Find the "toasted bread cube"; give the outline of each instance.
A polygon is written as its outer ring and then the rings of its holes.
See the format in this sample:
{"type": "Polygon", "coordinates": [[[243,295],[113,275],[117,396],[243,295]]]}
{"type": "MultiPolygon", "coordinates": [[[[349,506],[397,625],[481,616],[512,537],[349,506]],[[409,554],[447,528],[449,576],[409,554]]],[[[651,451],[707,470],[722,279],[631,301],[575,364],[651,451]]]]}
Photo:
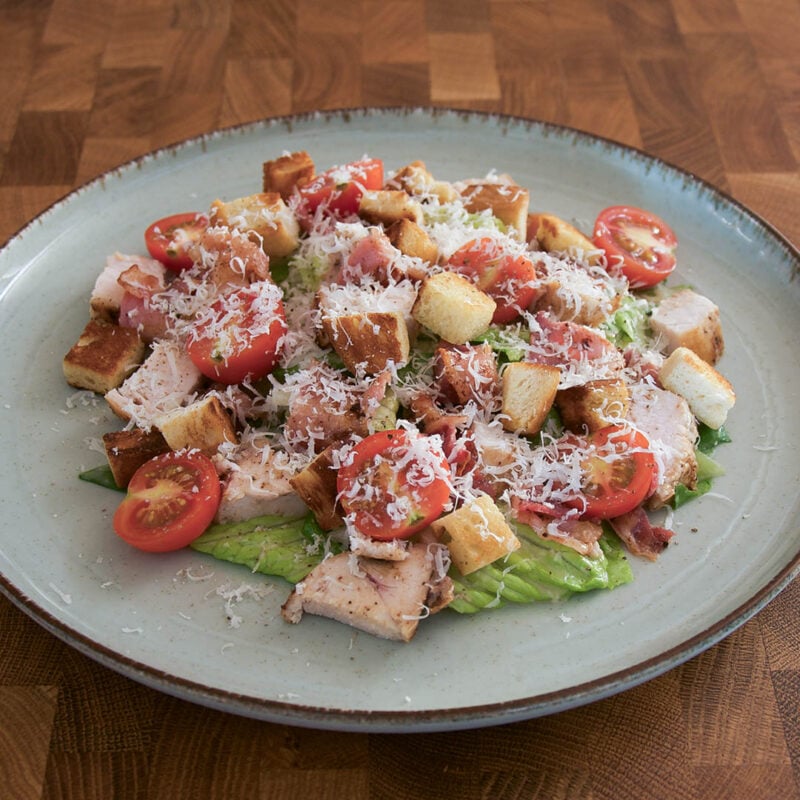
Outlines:
{"type": "Polygon", "coordinates": [[[412,309],[412,316],[418,323],[452,344],[463,344],[485,332],[490,325],[496,306],[495,301],[479,289],[465,277],[453,272],[441,272],[430,276],[423,281],[412,309]]]}
{"type": "Polygon", "coordinates": [[[725,423],[728,413],[735,403],[735,392],[730,382],[713,367],[688,348],[679,347],[666,359],[659,372],[659,377],[663,386],[686,400],[696,418],[715,430],[725,423]]]}
{"type": "Polygon", "coordinates": [[[452,562],[463,575],[469,574],[519,548],[520,542],[509,526],[504,516],[492,499],[486,494],[466,502],[463,506],[433,522],[431,526],[441,541],[448,546],[452,562]]]}
{"type": "Polygon", "coordinates": [[[410,344],[408,330],[404,317],[400,312],[368,312],[323,318],[323,328],[328,340],[333,348],[342,359],[349,371],[355,374],[365,373],[373,375],[383,371],[390,362],[398,365],[405,364],[409,358],[410,344]]]}
{"type": "Polygon", "coordinates": [[[146,431],[139,428],[134,429],[108,432],[102,438],[108,462],[117,486],[125,488],[137,469],[152,458],[170,451],[170,447],[160,432],[156,430],[146,431]]]}
{"type": "Polygon", "coordinates": [[[427,263],[436,263],[438,256],[438,248],[425,229],[412,220],[406,219],[401,219],[391,225],[386,232],[391,244],[407,256],[418,258],[427,263]]]}
{"type": "Polygon", "coordinates": [[[537,433],[541,428],[555,400],[561,375],[560,369],[555,366],[526,362],[514,362],[507,365],[502,374],[502,423],[506,430],[531,435],[537,433]]]}
{"type": "Polygon", "coordinates": [[[296,249],[299,241],[299,222],[278,193],[271,192],[251,195],[226,202],[215,200],[211,205],[212,216],[215,223],[249,234],[253,234],[265,253],[271,257],[280,258],[288,255],[296,249]]]}
{"type": "Polygon", "coordinates": [[[462,192],[466,209],[471,212],[476,213],[489,209],[495,217],[505,224],[517,237],[521,241],[525,241],[529,206],[529,194],[528,190],[512,183],[484,182],[468,182],[462,192]]]}
{"type": "Polygon", "coordinates": [[[629,391],[624,381],[620,379],[606,379],[591,381],[559,391],[556,396],[556,404],[566,427],[577,432],[586,429],[589,433],[611,424],[616,424],[626,417],[629,404],[629,391]]]}
{"type": "Polygon", "coordinates": [[[303,469],[289,480],[293,489],[313,513],[320,527],[324,530],[333,530],[344,525],[337,503],[337,473],[333,465],[333,453],[339,445],[331,445],[320,453],[303,469]]]}
{"type": "Polygon", "coordinates": [[[402,220],[409,220],[418,224],[422,222],[422,210],[420,204],[403,191],[397,190],[378,190],[365,192],[360,196],[358,214],[363,219],[372,224],[382,224],[387,227],[393,223],[402,220]]]}
{"type": "Polygon", "coordinates": [[[229,415],[216,396],[208,395],[203,398],[185,407],[178,408],[157,417],[155,423],[172,450],[197,449],[212,456],[223,442],[236,442],[236,434],[229,415]]]}
{"type": "Polygon", "coordinates": [[[687,288],[678,291],[662,300],[654,310],[650,320],[651,329],[663,339],[665,352],[669,354],[679,347],[687,347],[711,365],[716,364],[725,349],[718,307],[709,299],[687,288]]]}
{"type": "Polygon", "coordinates": [[[277,192],[286,201],[293,193],[295,188],[310,182],[315,177],[315,165],[309,154],[304,151],[298,151],[263,163],[263,189],[264,193],[277,192]]]}
{"type": "Polygon", "coordinates": [[[125,380],[142,362],[146,348],[136,329],[121,327],[102,319],[92,319],[87,324],[77,341],[63,359],[62,365],[65,378],[70,385],[103,394],[121,385],[125,380]]]}
{"type": "Polygon", "coordinates": [[[550,252],[566,252],[576,248],[587,254],[586,261],[590,264],[595,264],[599,262],[600,256],[594,243],[573,225],[554,215],[545,213],[533,213],[528,215],[526,239],[531,243],[536,241],[543,251],[550,252]]]}
{"type": "Polygon", "coordinates": [[[436,180],[422,161],[414,161],[397,171],[387,183],[387,188],[400,188],[411,196],[432,195],[437,197],[441,203],[452,202],[458,198],[458,193],[451,183],[436,180]]]}

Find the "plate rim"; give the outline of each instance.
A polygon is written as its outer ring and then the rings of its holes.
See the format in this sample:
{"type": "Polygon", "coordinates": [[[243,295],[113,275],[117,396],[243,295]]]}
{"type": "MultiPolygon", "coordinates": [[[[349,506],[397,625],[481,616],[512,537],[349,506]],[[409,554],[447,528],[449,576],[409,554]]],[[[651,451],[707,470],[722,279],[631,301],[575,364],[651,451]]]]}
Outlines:
{"type": "MultiPolygon", "coordinates": [[[[612,673],[559,690],[518,699],[471,706],[421,710],[349,710],[255,697],[209,686],[144,664],[96,641],[57,618],[16,585],[0,570],[0,591],[12,604],[56,637],[102,665],[151,688],[179,698],[227,712],[271,722],[338,731],[409,732],[453,730],[508,723],[544,716],[591,703],[648,681],[685,662],[727,637],[770,603],[800,572],[800,545],[795,556],[749,599],[702,631],[656,655],[612,673]]],[[[348,124],[352,117],[418,115],[430,117],[458,117],[467,122],[474,120],[541,131],[544,136],[555,135],[591,145],[602,144],[619,155],[631,156],[690,182],[699,190],[723,201],[758,227],[784,253],[791,266],[790,282],[800,276],[800,250],[774,225],[725,191],[692,172],[631,145],[569,126],[525,116],[441,106],[358,106],[275,116],[219,128],[156,148],[96,175],[53,201],[17,230],[0,246],[0,257],[14,247],[33,226],[46,223],[47,218],[79,196],[112,179],[119,179],[139,166],[193,146],[205,149],[206,144],[226,137],[284,125],[291,134],[292,125],[335,120],[348,124]]],[[[0,292],[4,296],[8,284],[0,292]]]]}

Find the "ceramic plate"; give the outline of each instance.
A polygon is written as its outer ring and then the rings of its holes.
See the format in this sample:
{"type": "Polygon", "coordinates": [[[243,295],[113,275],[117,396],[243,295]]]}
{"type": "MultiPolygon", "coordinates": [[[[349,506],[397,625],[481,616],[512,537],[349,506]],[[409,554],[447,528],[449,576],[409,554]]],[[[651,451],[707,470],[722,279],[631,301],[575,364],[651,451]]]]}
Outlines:
{"type": "Polygon", "coordinates": [[[509,722],[566,709],[624,690],[670,669],[730,633],[772,598],[799,570],[798,458],[800,379],[796,367],[800,290],[797,252],[763,221],[697,179],[634,150],[562,128],[511,118],[447,111],[374,109],[279,119],[209,135],[144,157],[82,187],[29,224],[0,252],[0,338],[4,345],[0,431],[2,436],[0,566],[5,593],[47,629],[98,661],[154,688],[216,708],[273,721],[338,730],[396,731],[453,729],[509,722]],[[530,188],[533,208],[553,212],[589,230],[598,210],[615,203],[645,207],[669,221],[679,237],[679,269],[673,282],[690,283],[719,304],[728,348],[719,368],[735,385],[739,399],[727,425],[735,441],[717,453],[728,469],[709,495],[675,513],[675,542],[655,564],[635,560],[632,585],[559,603],[505,609],[465,618],[449,611],[425,622],[410,645],[381,641],[328,620],[306,617],[299,626],[287,625],[278,614],[288,586],[188,551],[157,557],[133,551],[112,535],[110,517],[120,495],[76,480],[79,471],[103,462],[96,448],[100,435],[115,424],[102,401],[93,404],[64,384],[60,361],[87,322],[89,293],[108,253],[142,251],[142,231],[151,220],[179,210],[206,209],[215,198],[230,199],[260,191],[262,162],[294,148],[308,150],[320,166],[342,163],[369,153],[394,168],[420,158],[443,180],[479,176],[495,168],[530,188]]]}

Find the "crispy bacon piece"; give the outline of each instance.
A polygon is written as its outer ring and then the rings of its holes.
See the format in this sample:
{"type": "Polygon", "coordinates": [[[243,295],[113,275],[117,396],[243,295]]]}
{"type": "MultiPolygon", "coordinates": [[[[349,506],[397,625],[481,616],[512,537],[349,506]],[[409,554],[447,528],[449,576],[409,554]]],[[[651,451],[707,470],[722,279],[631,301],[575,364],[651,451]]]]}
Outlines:
{"type": "Polygon", "coordinates": [[[613,344],[592,328],[569,321],[561,321],[544,312],[537,312],[534,317],[535,323],[531,328],[529,360],[553,366],[566,366],[576,361],[602,362],[615,369],[623,369],[625,360],[613,344]]]}
{"type": "Polygon", "coordinates": [[[493,403],[497,395],[500,384],[495,356],[490,346],[486,343],[478,345],[455,345],[447,343],[440,343],[435,352],[434,358],[436,382],[441,398],[446,402],[458,405],[463,405],[472,400],[483,406],[493,403]]]}
{"type": "Polygon", "coordinates": [[[540,504],[512,500],[512,510],[516,519],[523,523],[528,525],[540,536],[545,539],[551,539],[571,548],[583,555],[591,557],[598,557],[601,553],[598,542],[602,533],[602,525],[597,522],[572,518],[561,518],[547,516],[540,512],[547,510],[540,504]]]}
{"type": "Polygon", "coordinates": [[[661,527],[653,526],[643,508],[639,507],[633,511],[609,521],[612,528],[632,554],[654,561],[667,546],[674,533],[672,530],[661,527]]]}

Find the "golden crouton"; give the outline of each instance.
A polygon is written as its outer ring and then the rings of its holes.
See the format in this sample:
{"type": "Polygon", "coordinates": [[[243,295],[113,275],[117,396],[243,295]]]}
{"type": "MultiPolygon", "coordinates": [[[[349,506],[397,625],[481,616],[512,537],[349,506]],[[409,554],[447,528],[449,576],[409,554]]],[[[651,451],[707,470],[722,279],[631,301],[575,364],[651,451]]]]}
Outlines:
{"type": "Polygon", "coordinates": [[[92,319],[88,323],[76,343],[65,356],[62,363],[65,378],[69,385],[103,394],[121,385],[124,381],[142,362],[146,348],[137,331],[131,328],[124,328],[100,319],[92,319]]]}
{"type": "Polygon", "coordinates": [[[330,344],[344,362],[348,370],[354,374],[364,373],[372,375],[382,372],[390,362],[400,366],[408,361],[410,344],[407,326],[403,315],[399,312],[367,312],[323,318],[323,330],[330,344]]]}
{"type": "Polygon", "coordinates": [[[436,520],[431,526],[438,536],[441,542],[447,545],[452,562],[463,575],[471,573],[519,548],[520,543],[491,497],[482,495],[469,501],[455,511],[436,520]]]}
{"type": "Polygon", "coordinates": [[[690,349],[683,347],[679,347],[667,357],[660,370],[659,377],[663,386],[686,400],[693,414],[702,422],[712,428],[717,429],[725,422],[728,413],[735,403],[735,393],[731,383],[713,367],[690,349]]]}
{"type": "Polygon", "coordinates": [[[651,330],[663,339],[665,352],[669,354],[679,347],[687,347],[711,365],[715,365],[724,352],[724,343],[718,307],[710,300],[688,288],[677,291],[662,300],[654,310],[650,320],[651,330]]]}
{"type": "Polygon", "coordinates": [[[337,503],[337,473],[333,466],[333,452],[339,445],[331,445],[314,458],[306,467],[289,480],[292,488],[314,514],[319,526],[324,530],[333,530],[342,526],[343,522],[337,503]]]}
{"type": "Polygon", "coordinates": [[[555,366],[526,362],[516,362],[507,364],[502,374],[502,423],[506,430],[532,435],[539,431],[552,406],[556,396],[561,373],[560,369],[555,366]]]}
{"type": "Polygon", "coordinates": [[[155,423],[172,450],[197,449],[213,455],[224,441],[236,442],[236,434],[229,415],[216,396],[208,395],[203,398],[185,407],[178,408],[159,416],[155,423]]]}
{"type": "Polygon", "coordinates": [[[597,249],[593,242],[579,230],[569,223],[555,215],[543,213],[533,213],[528,215],[526,239],[530,242],[536,241],[545,252],[566,252],[574,248],[593,255],[586,256],[586,261],[590,264],[595,264],[599,262],[600,255],[596,253],[597,249]]]}
{"type": "Polygon", "coordinates": [[[435,195],[441,203],[452,202],[458,198],[458,193],[450,183],[436,180],[422,161],[415,161],[396,171],[385,187],[391,189],[398,188],[413,196],[426,195],[435,195]]]}
{"type": "Polygon", "coordinates": [[[125,488],[137,469],[152,458],[170,451],[169,446],[160,432],[156,430],[145,431],[139,428],[134,429],[108,432],[102,437],[107,459],[117,486],[125,488]]]}
{"type": "Polygon", "coordinates": [[[250,234],[268,256],[279,258],[289,255],[297,248],[299,237],[299,225],[296,218],[277,192],[250,195],[227,202],[216,200],[211,205],[212,218],[215,223],[250,234]]]}
{"type": "Polygon", "coordinates": [[[495,217],[505,224],[510,231],[515,234],[520,241],[525,241],[529,207],[529,194],[528,190],[512,183],[482,182],[468,182],[462,192],[465,208],[469,211],[475,213],[489,209],[495,217]]]}
{"type": "Polygon", "coordinates": [[[453,272],[441,272],[430,276],[423,281],[412,309],[412,317],[421,325],[427,328],[446,341],[455,344],[464,344],[485,332],[490,325],[496,306],[495,301],[479,289],[464,276],[453,272]]]}
{"type": "Polygon", "coordinates": [[[425,262],[433,264],[438,260],[438,248],[425,229],[410,219],[401,219],[391,225],[386,232],[391,244],[407,256],[418,258],[425,262]]]}
{"type": "Polygon", "coordinates": [[[304,151],[299,151],[263,163],[263,189],[264,193],[277,192],[285,200],[291,196],[295,188],[310,182],[315,177],[315,165],[308,153],[304,151]]]}
{"type": "Polygon", "coordinates": [[[372,224],[380,224],[387,226],[400,220],[409,220],[418,224],[422,222],[422,209],[418,202],[409,196],[406,192],[398,190],[365,191],[360,197],[358,214],[363,219],[372,224]]]}
{"type": "Polygon", "coordinates": [[[620,379],[605,379],[592,381],[559,391],[556,396],[556,404],[566,427],[576,432],[584,430],[592,432],[611,424],[619,423],[627,414],[629,403],[629,394],[626,383],[620,379]]]}

